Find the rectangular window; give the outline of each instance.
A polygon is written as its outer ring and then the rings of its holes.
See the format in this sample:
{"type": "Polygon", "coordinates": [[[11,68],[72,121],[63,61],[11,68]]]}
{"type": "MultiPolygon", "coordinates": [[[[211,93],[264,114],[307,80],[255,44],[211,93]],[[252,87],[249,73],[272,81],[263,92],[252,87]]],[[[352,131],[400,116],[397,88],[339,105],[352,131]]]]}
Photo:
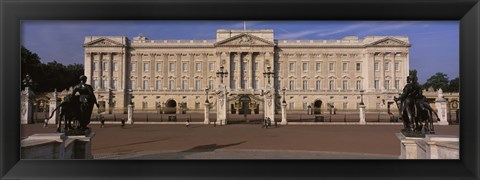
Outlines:
{"type": "Polygon", "coordinates": [[[148,90],[149,88],[148,80],[143,80],[143,88],[144,90],[148,90]]]}
{"type": "Polygon", "coordinates": [[[214,63],[209,63],[209,70],[210,72],[214,72],[214,63]]]}
{"type": "Polygon", "coordinates": [[[316,80],[316,90],[321,90],[321,81],[320,80],[316,80]]]}
{"type": "Polygon", "coordinates": [[[156,90],[161,90],[162,88],[162,81],[160,80],[156,80],[156,90]]]}
{"type": "Polygon", "coordinates": [[[334,63],[329,63],[329,71],[332,72],[334,71],[334,63]]]}
{"type": "Polygon", "coordinates": [[[348,69],[348,64],[347,63],[343,63],[343,67],[342,68],[345,73],[348,69]]]}
{"type": "Polygon", "coordinates": [[[196,63],[195,66],[196,72],[201,72],[201,63],[196,63]]]}
{"type": "Polygon", "coordinates": [[[308,104],[305,102],[303,102],[303,110],[307,110],[308,108],[308,104]]]}
{"type": "Polygon", "coordinates": [[[231,89],[236,89],[236,80],[234,79],[232,79],[230,85],[231,85],[231,89]]]}
{"type": "Polygon", "coordinates": [[[290,102],[289,105],[289,109],[291,110],[295,108],[295,103],[294,102],[290,102]]]}
{"type": "Polygon", "coordinates": [[[157,72],[161,72],[162,70],[162,63],[157,63],[156,66],[156,70],[157,72]]]}
{"type": "Polygon", "coordinates": [[[97,80],[93,80],[93,84],[92,85],[93,87],[91,88],[96,89],[98,88],[98,86],[97,82],[98,84],[97,80]]]}
{"type": "Polygon", "coordinates": [[[117,80],[112,80],[112,89],[115,89],[113,90],[117,89],[117,80]]]}
{"type": "Polygon", "coordinates": [[[113,63],[113,67],[115,72],[119,71],[118,70],[118,63],[114,62],[113,63]]]}
{"type": "Polygon", "coordinates": [[[96,61],[94,64],[94,71],[98,71],[98,63],[96,61]]]}
{"type": "Polygon", "coordinates": [[[258,63],[256,62],[255,61],[253,68],[254,73],[256,70],[257,72],[258,67],[258,63]]]}
{"type": "Polygon", "coordinates": [[[289,68],[290,72],[295,72],[295,63],[289,63],[289,68]]]}
{"type": "Polygon", "coordinates": [[[169,80],[168,87],[169,90],[173,90],[175,86],[175,81],[173,80],[169,80]]]}
{"type": "Polygon", "coordinates": [[[108,71],[108,64],[109,63],[105,62],[103,64],[104,71],[108,71]]]}
{"type": "Polygon", "coordinates": [[[316,63],[316,71],[319,72],[321,71],[321,63],[316,63]]]}
{"type": "Polygon", "coordinates": [[[182,80],[182,88],[183,90],[187,90],[188,88],[188,81],[186,80],[182,80]]]}
{"type": "Polygon", "coordinates": [[[149,70],[149,63],[144,63],[143,66],[143,70],[144,72],[148,72],[149,70]]]}
{"type": "Polygon", "coordinates": [[[379,89],[379,80],[374,80],[374,87],[375,89],[379,89]]]}
{"type": "Polygon", "coordinates": [[[384,88],[387,90],[390,89],[389,82],[389,80],[385,80],[384,88]]]}
{"type": "Polygon", "coordinates": [[[399,63],[398,62],[396,63],[395,64],[394,66],[396,67],[394,67],[396,72],[397,71],[400,71],[399,63]]]}
{"type": "Polygon", "coordinates": [[[361,84],[361,80],[356,80],[356,90],[361,90],[362,89],[361,84]]]}
{"type": "Polygon", "coordinates": [[[248,84],[247,80],[243,80],[241,85],[243,89],[245,89],[247,84],[248,84]]]}
{"type": "Polygon", "coordinates": [[[400,81],[399,80],[395,80],[395,89],[399,89],[399,88],[400,84],[399,86],[400,81]]]}
{"type": "Polygon", "coordinates": [[[289,83],[289,88],[290,90],[294,90],[295,88],[295,84],[294,80],[290,80],[289,83]]]}
{"type": "Polygon", "coordinates": [[[344,90],[348,90],[348,80],[343,80],[342,85],[342,89],[344,90]]]}
{"type": "Polygon", "coordinates": [[[135,80],[131,80],[130,87],[133,91],[134,90],[136,89],[136,81],[135,80]]]}
{"type": "Polygon", "coordinates": [[[136,63],[131,63],[131,71],[136,71],[136,63]]]}
{"type": "Polygon", "coordinates": [[[303,90],[308,90],[308,84],[307,80],[303,80],[303,90]]]}
{"type": "Polygon", "coordinates": [[[384,69],[386,71],[390,70],[389,69],[389,63],[387,62],[385,62],[384,69]]]}
{"type": "Polygon", "coordinates": [[[183,72],[188,72],[188,63],[182,63],[182,66],[183,72]]]}
{"type": "Polygon", "coordinates": [[[109,80],[103,80],[103,85],[102,89],[108,89],[109,88],[108,81],[109,80]]]}
{"type": "Polygon", "coordinates": [[[378,62],[374,63],[374,69],[375,71],[379,71],[378,63],[376,63],[378,62]]]}
{"type": "Polygon", "coordinates": [[[234,71],[236,70],[236,64],[237,63],[233,62],[231,64],[231,70],[234,71]]]}
{"type": "Polygon", "coordinates": [[[254,89],[256,89],[254,90],[258,89],[258,80],[255,79],[254,81],[253,88],[254,89]]]}
{"type": "Polygon", "coordinates": [[[143,110],[147,109],[148,105],[148,103],[147,102],[143,102],[142,104],[142,108],[143,110]]]}
{"type": "Polygon", "coordinates": [[[303,63],[302,66],[303,72],[307,72],[308,70],[308,63],[303,63]]]}
{"type": "Polygon", "coordinates": [[[214,80],[209,80],[209,89],[212,89],[214,86],[214,80]]]}
{"type": "Polygon", "coordinates": [[[242,63],[241,72],[245,72],[247,68],[246,69],[247,63],[248,62],[243,61],[242,63]]]}
{"type": "Polygon", "coordinates": [[[200,90],[201,88],[201,80],[195,80],[195,90],[200,90]]]}
{"type": "Polygon", "coordinates": [[[170,72],[174,72],[175,70],[175,63],[169,63],[169,70],[170,72]]]}
{"type": "Polygon", "coordinates": [[[334,90],[335,88],[334,80],[330,80],[329,83],[329,90],[334,90]]]}
{"type": "Polygon", "coordinates": [[[357,73],[359,71],[361,71],[361,63],[356,63],[356,69],[357,73]]]}

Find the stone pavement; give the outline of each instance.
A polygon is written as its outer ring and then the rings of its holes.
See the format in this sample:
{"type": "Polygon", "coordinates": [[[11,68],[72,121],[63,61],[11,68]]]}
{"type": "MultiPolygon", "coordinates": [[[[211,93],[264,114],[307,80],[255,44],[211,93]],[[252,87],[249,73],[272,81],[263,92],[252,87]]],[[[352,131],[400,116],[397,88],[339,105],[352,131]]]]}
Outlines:
{"type": "MultiPolygon", "coordinates": [[[[100,128],[98,124],[90,124],[91,129],[96,132],[92,147],[92,153],[96,159],[388,159],[397,158],[400,154],[400,143],[394,135],[403,127],[399,125],[292,125],[273,127],[266,129],[256,124],[238,124],[223,126],[218,126],[198,124],[194,124],[189,127],[182,125],[134,124],[121,128],[119,124],[107,124],[105,128],[100,128]]],[[[22,125],[22,139],[35,133],[51,132],[55,131],[55,127],[43,128],[41,124],[22,125]]],[[[459,135],[459,126],[454,124],[449,126],[435,126],[438,135],[459,135]]]]}

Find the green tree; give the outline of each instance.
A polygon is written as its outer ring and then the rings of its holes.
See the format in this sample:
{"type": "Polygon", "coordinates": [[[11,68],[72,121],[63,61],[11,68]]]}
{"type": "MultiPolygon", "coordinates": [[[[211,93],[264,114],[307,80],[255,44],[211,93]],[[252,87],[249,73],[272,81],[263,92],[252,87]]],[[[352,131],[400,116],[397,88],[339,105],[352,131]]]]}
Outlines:
{"type": "MultiPolygon", "coordinates": [[[[33,53],[24,47],[22,47],[21,59],[22,61],[22,80],[26,74],[29,74],[33,82],[32,90],[36,92],[51,92],[55,89],[58,91],[62,91],[69,88],[73,86],[79,82],[79,76],[84,73],[84,68],[82,64],[72,64],[66,66],[56,61],[49,62],[46,64],[41,63],[40,58],[37,54],[33,53]]],[[[22,83],[22,88],[24,88],[23,85],[22,83]]]]}
{"type": "Polygon", "coordinates": [[[427,89],[431,87],[436,90],[437,90],[440,88],[444,91],[449,91],[449,80],[447,75],[443,73],[439,72],[438,71],[435,75],[431,76],[423,86],[424,89],[427,89]]]}
{"type": "Polygon", "coordinates": [[[449,86],[449,92],[459,92],[460,84],[459,77],[457,77],[455,78],[451,80],[450,79],[449,86]]]}

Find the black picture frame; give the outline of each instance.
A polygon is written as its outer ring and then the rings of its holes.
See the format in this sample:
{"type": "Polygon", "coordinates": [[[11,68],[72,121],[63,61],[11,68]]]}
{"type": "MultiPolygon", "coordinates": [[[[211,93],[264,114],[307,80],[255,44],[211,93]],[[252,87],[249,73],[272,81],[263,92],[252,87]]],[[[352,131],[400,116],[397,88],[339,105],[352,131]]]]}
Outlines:
{"type": "Polygon", "coordinates": [[[143,179],[151,178],[160,179],[224,179],[228,178],[249,179],[466,179],[476,179],[480,178],[479,153],[479,111],[480,14],[480,4],[478,0],[335,0],[314,1],[310,0],[285,1],[275,0],[244,1],[232,0],[200,0],[160,1],[142,0],[138,1],[128,0],[124,1],[92,0],[0,0],[1,29],[0,34],[0,100],[0,178],[7,179],[143,179]],[[282,160],[126,160],[20,160],[20,97],[20,25],[22,20],[175,20],[460,20],[460,97],[462,122],[460,126],[460,160],[282,160]]]}

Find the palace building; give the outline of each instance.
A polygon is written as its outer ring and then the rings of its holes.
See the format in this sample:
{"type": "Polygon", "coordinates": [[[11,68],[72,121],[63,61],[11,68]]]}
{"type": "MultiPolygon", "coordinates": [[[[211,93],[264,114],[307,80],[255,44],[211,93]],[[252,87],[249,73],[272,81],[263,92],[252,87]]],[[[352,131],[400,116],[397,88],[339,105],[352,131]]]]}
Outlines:
{"type": "MultiPolygon", "coordinates": [[[[222,68],[228,73],[223,81],[228,91],[228,112],[232,114],[253,113],[262,113],[263,103],[262,91],[268,82],[272,83],[277,95],[276,105],[279,110],[281,101],[284,97],[290,112],[311,110],[315,114],[327,112],[332,109],[357,111],[358,105],[363,99],[367,110],[386,110],[393,103],[393,97],[401,93],[409,72],[409,39],[404,36],[367,36],[360,40],[356,35],[334,40],[289,40],[275,39],[274,30],[225,30],[221,29],[216,31],[216,39],[210,40],[151,40],[144,36],[138,36],[131,39],[124,36],[86,36],[83,46],[85,50],[85,74],[88,78],[88,83],[94,87],[97,99],[105,105],[108,111],[123,109],[133,102],[135,110],[148,109],[163,109],[173,113],[203,112],[207,96],[212,103],[216,102],[215,90],[222,79],[215,74],[222,68]],[[267,72],[274,72],[271,79],[263,75],[267,72]],[[282,97],[284,87],[286,96],[282,97]]],[[[396,106],[391,110],[397,110],[396,106]]]]}

